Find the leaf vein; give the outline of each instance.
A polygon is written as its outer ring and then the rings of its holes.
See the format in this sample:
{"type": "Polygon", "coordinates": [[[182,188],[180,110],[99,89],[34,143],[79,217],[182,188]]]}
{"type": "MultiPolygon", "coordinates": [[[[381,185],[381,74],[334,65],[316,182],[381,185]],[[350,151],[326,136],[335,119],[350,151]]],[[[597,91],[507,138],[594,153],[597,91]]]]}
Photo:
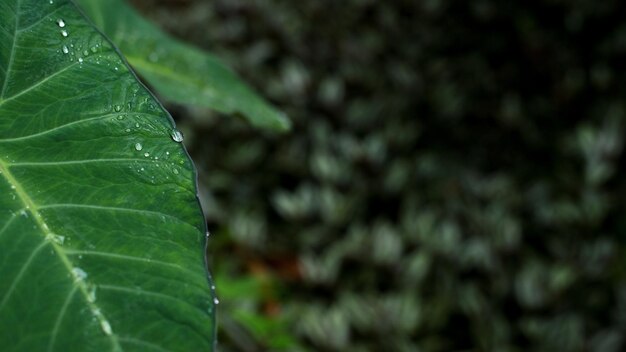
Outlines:
{"type": "Polygon", "coordinates": [[[0,106],[4,103],[3,99],[5,94],[9,79],[9,72],[14,60],[16,43],[17,41],[17,32],[19,25],[19,10],[21,7],[21,0],[17,0],[16,6],[16,10],[14,14],[15,16],[15,20],[13,38],[10,55],[7,66],[5,78],[2,89],[0,93],[0,106]]]}
{"type": "Polygon", "coordinates": [[[121,254],[96,251],[73,250],[69,250],[65,252],[69,255],[88,255],[99,256],[118,259],[123,260],[136,261],[165,266],[171,267],[195,276],[199,274],[195,273],[179,265],[158,260],[153,259],[127,255],[121,254]]]}
{"type": "Polygon", "coordinates": [[[68,307],[71,300],[78,288],[78,286],[74,286],[70,292],[67,296],[57,316],[53,330],[49,341],[48,348],[48,352],[54,351],[54,346],[59,329],[68,307]]]}
{"type": "Polygon", "coordinates": [[[56,204],[49,204],[40,206],[39,209],[64,208],[78,208],[111,211],[129,212],[136,213],[153,216],[162,216],[171,219],[175,220],[180,223],[197,229],[194,225],[172,215],[161,212],[149,210],[141,209],[124,208],[120,207],[112,206],[105,206],[86,204],[60,203],[56,204]]]}
{"type": "MultiPolygon", "coordinates": [[[[15,191],[25,207],[32,215],[37,225],[45,236],[53,235],[50,231],[39,210],[39,208],[28,195],[19,183],[10,172],[4,161],[0,158],[0,172],[5,179],[14,187],[15,191]]],[[[13,282],[9,290],[0,304],[0,311],[8,300],[26,270],[38,252],[48,243],[56,253],[59,259],[67,270],[71,278],[74,268],[72,264],[64,253],[62,248],[53,242],[44,240],[33,252],[29,258],[27,265],[23,266],[15,280],[13,282]]],[[[106,322],[108,324],[103,313],[100,313],[99,307],[89,300],[86,285],[84,281],[78,281],[77,284],[83,296],[88,307],[94,316],[100,321],[101,325],[106,322]]],[[[110,332],[105,332],[106,336],[110,339],[114,348],[120,349],[119,343],[116,335],[110,332]]]]}
{"type": "Polygon", "coordinates": [[[33,250],[11,284],[11,285],[5,294],[3,299],[0,303],[0,311],[2,310],[9,299],[12,295],[17,285],[22,279],[27,270],[30,266],[37,255],[45,246],[47,244],[44,240],[42,243],[33,250]]]}

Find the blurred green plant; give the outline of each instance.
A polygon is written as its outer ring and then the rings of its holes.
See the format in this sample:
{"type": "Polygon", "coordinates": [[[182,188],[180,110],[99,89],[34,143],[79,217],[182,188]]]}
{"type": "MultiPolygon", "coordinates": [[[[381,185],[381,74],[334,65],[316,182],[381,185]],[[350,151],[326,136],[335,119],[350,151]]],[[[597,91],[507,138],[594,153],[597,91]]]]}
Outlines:
{"type": "Polygon", "coordinates": [[[618,352],[626,347],[626,272],[624,268],[624,154],[624,57],[626,53],[626,27],[621,18],[626,6],[618,1],[468,2],[448,0],[378,2],[369,0],[323,1],[253,0],[171,0],[161,7],[148,0],[135,2],[173,34],[212,48],[288,111],[294,122],[294,132],[280,137],[256,133],[238,121],[219,119],[205,110],[178,109],[176,116],[185,130],[193,131],[190,145],[200,167],[209,224],[217,230],[211,246],[218,277],[236,281],[260,275],[270,276],[266,289],[281,308],[266,312],[267,293],[250,293],[251,304],[225,307],[221,316],[236,316],[242,309],[265,321],[286,320],[285,330],[256,336],[254,324],[241,320],[228,332],[220,327],[224,351],[281,349],[271,344],[273,336],[294,335],[297,343],[282,350],[361,351],[567,351],[618,352]],[[244,349],[235,340],[251,334],[254,348],[244,349]]]}
{"type": "Polygon", "coordinates": [[[207,107],[228,114],[235,113],[243,115],[251,124],[257,127],[272,130],[285,131],[290,129],[290,121],[281,113],[256,94],[229,69],[216,58],[205,51],[201,51],[166,34],[143,18],[123,0],[76,0],[88,16],[118,47],[132,66],[163,98],[175,103],[207,107]]]}

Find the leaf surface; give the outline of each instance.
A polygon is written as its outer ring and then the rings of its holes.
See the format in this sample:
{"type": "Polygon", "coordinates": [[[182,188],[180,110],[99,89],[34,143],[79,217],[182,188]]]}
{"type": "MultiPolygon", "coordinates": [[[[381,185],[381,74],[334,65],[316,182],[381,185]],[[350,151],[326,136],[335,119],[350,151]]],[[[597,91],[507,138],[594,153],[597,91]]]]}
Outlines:
{"type": "Polygon", "coordinates": [[[161,105],[137,80],[114,47],[89,23],[70,0],[1,0],[0,5],[0,350],[5,351],[205,351],[214,349],[214,306],[211,286],[205,266],[205,223],[196,197],[195,170],[182,144],[177,142],[173,122],[161,105]]]}
{"type": "Polygon", "coordinates": [[[210,54],[183,43],[171,37],[143,18],[123,0],[77,0],[85,12],[94,22],[120,49],[133,67],[166,99],[179,103],[207,107],[225,113],[237,113],[243,115],[253,126],[273,130],[284,131],[290,129],[290,122],[285,116],[260,97],[215,57],[210,54]]]}

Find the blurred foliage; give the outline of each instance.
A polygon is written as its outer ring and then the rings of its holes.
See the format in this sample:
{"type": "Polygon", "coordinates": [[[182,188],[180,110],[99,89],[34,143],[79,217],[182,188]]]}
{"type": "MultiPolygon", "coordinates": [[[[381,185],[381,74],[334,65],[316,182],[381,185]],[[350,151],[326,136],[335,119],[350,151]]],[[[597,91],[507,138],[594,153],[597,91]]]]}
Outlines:
{"type": "Polygon", "coordinates": [[[282,131],[290,129],[290,121],[279,111],[270,105],[238,78],[229,68],[208,52],[187,44],[183,41],[172,38],[154,24],[144,18],[124,0],[74,0],[91,20],[122,52],[125,58],[150,86],[166,101],[193,106],[200,106],[213,109],[226,114],[238,113],[248,120],[254,127],[282,131]]]}
{"type": "Polygon", "coordinates": [[[258,133],[240,121],[219,118],[207,111],[178,106],[170,107],[189,138],[188,145],[199,168],[207,219],[214,232],[209,250],[221,300],[221,351],[301,350],[338,351],[573,351],[614,352],[626,350],[626,275],[624,259],[626,182],[622,179],[625,106],[626,23],[622,20],[626,5],[618,1],[454,1],[450,0],[398,1],[181,0],[143,1],[135,3],[173,34],[214,51],[293,118],[294,130],[286,136],[258,133]]]}

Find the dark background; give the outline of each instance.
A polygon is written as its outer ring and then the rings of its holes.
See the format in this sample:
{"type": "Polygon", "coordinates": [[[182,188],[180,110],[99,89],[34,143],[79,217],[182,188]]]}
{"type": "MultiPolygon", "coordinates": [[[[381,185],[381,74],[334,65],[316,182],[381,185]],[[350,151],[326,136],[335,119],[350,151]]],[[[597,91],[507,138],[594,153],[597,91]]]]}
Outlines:
{"type": "Polygon", "coordinates": [[[201,194],[210,230],[209,259],[221,301],[219,311],[219,351],[573,351],[616,352],[626,349],[625,201],[624,156],[626,33],[626,5],[621,1],[372,0],[134,0],[136,7],[173,35],[215,53],[292,119],[295,128],[287,135],[254,130],[239,118],[224,117],[204,109],[168,106],[186,136],[186,143],[200,172],[201,194]]]}

